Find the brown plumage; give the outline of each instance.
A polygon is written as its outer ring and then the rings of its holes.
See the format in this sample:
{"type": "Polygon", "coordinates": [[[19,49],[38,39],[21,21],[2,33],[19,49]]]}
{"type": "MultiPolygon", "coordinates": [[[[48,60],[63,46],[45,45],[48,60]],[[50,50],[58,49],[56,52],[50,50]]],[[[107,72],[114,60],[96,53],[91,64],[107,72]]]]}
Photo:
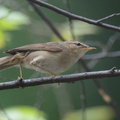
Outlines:
{"type": "MultiPolygon", "coordinates": [[[[43,43],[33,44],[27,45],[13,49],[5,51],[4,53],[7,53],[11,55],[12,56],[8,56],[1,58],[0,59],[0,70],[3,70],[17,65],[24,66],[24,67],[36,70],[41,71],[47,72],[53,75],[57,74],[55,73],[60,73],[65,71],[67,70],[75,63],[89,50],[96,49],[91,47],[90,47],[87,45],[78,41],[67,41],[65,42],[53,42],[43,43]]],[[[22,78],[22,75],[21,76],[22,78]]]]}

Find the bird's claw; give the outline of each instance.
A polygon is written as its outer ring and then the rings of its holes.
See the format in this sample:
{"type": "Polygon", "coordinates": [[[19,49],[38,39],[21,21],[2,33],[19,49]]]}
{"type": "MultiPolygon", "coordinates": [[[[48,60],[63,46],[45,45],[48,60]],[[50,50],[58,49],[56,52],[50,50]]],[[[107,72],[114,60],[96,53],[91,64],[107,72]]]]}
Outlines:
{"type": "Polygon", "coordinates": [[[23,78],[22,77],[18,77],[19,87],[21,89],[25,88],[23,86],[23,78]]]}

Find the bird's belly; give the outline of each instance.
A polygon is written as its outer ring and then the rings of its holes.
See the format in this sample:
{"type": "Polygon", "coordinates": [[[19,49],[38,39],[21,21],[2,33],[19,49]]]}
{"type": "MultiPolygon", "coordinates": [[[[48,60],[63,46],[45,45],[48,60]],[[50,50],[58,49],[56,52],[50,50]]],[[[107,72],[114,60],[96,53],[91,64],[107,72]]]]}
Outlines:
{"type": "Polygon", "coordinates": [[[51,62],[47,60],[42,61],[44,62],[37,63],[37,66],[39,67],[37,67],[33,65],[29,65],[31,64],[26,62],[22,63],[25,65],[22,65],[29,69],[32,69],[37,71],[44,72],[49,71],[53,73],[61,73],[67,70],[68,68],[66,66],[67,62],[66,64],[59,65],[56,61],[52,62],[51,62]]]}
{"type": "Polygon", "coordinates": [[[71,66],[70,63],[70,59],[66,59],[65,57],[61,59],[60,53],[59,56],[57,53],[56,55],[54,54],[49,53],[49,54],[46,52],[47,51],[42,51],[40,55],[40,53],[39,51],[40,56],[39,54],[39,57],[37,53],[36,56],[34,56],[34,59],[30,59],[33,58],[33,57],[31,57],[32,54],[29,55],[26,60],[25,59],[23,63],[26,68],[33,69],[37,71],[46,72],[48,71],[52,73],[61,73],[67,70],[71,66]],[[33,61],[36,65],[33,65],[29,64],[33,61]],[[45,55],[46,53],[48,54],[46,55],[45,55]]]}

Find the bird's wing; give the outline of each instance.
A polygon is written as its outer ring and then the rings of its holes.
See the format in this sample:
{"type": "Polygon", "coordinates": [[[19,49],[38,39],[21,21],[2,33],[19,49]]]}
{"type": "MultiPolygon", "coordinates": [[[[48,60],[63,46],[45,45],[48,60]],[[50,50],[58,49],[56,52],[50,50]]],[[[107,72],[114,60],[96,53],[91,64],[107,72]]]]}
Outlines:
{"type": "Polygon", "coordinates": [[[32,44],[24,46],[9,50],[8,50],[4,52],[10,54],[15,55],[17,53],[23,52],[23,53],[35,51],[46,51],[55,52],[59,52],[63,51],[61,44],[60,44],[57,42],[50,42],[46,43],[42,43],[32,44]]]}

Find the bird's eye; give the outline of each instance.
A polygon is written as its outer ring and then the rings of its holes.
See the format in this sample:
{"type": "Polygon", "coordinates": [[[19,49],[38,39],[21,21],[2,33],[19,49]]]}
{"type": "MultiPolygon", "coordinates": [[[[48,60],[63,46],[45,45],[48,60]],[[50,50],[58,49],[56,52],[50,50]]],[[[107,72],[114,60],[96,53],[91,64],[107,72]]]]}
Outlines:
{"type": "Polygon", "coordinates": [[[81,43],[74,43],[78,46],[81,46],[81,43]]]}

